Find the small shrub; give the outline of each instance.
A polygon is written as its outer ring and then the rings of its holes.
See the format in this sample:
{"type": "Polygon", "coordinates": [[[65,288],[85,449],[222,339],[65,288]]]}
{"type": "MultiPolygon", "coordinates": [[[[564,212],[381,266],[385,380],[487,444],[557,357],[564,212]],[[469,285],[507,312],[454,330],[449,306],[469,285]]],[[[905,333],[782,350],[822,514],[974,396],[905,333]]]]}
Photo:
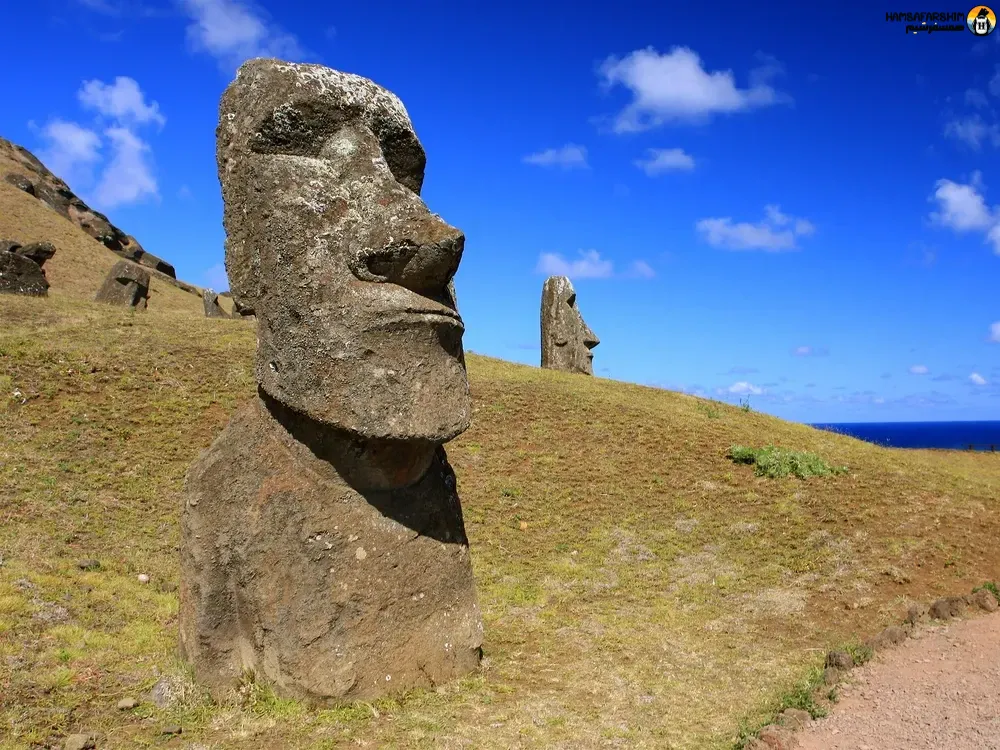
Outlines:
{"type": "Polygon", "coordinates": [[[873,649],[869,646],[862,643],[853,643],[843,647],[845,651],[850,654],[853,659],[855,666],[860,666],[870,661],[874,654],[873,649]]]}
{"type": "Polygon", "coordinates": [[[737,445],[731,447],[727,455],[734,463],[753,465],[755,475],[771,478],[781,478],[792,475],[803,480],[813,476],[822,477],[847,473],[847,467],[832,466],[822,458],[813,453],[787,450],[770,445],[757,449],[737,445]]]}
{"type": "Polygon", "coordinates": [[[739,403],[740,408],[745,412],[751,412],[752,410],[750,403],[749,397],[744,398],[746,399],[741,399],[739,403]]]}
{"type": "Polygon", "coordinates": [[[980,586],[973,589],[973,593],[976,593],[981,590],[986,590],[993,594],[993,595],[1000,603],[1000,590],[995,582],[989,581],[980,586]]]}
{"type": "Polygon", "coordinates": [[[719,409],[714,404],[707,402],[700,402],[697,406],[698,411],[706,415],[710,419],[716,419],[721,416],[719,409]]]}

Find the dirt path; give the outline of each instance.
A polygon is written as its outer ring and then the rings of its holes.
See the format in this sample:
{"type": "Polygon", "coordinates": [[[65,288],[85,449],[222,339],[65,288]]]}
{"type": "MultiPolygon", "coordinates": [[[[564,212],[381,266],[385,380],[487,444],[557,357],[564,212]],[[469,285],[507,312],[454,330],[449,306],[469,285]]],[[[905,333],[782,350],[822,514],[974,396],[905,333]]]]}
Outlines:
{"type": "Polygon", "coordinates": [[[849,680],[839,690],[841,699],[826,718],[816,721],[797,735],[796,750],[1000,750],[1000,612],[942,626],[926,628],[901,645],[876,656],[873,661],[852,671],[849,680]]]}

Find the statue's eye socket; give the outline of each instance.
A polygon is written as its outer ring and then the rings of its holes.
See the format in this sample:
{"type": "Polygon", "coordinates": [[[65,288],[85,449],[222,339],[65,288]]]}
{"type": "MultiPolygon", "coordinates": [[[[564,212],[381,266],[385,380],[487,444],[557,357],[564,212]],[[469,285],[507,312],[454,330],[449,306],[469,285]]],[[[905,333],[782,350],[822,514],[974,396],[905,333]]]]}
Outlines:
{"type": "Polygon", "coordinates": [[[567,304],[572,307],[575,303],[576,299],[576,295],[575,294],[571,294],[567,299],[567,304]]]}

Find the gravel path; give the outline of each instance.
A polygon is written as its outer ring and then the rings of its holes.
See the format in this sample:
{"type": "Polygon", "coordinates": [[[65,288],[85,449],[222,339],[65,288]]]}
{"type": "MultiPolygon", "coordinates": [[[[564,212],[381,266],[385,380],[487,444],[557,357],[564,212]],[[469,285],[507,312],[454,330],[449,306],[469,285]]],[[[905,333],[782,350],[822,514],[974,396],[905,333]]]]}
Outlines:
{"type": "Polygon", "coordinates": [[[1000,750],[1000,612],[925,629],[899,646],[879,654],[869,663],[852,671],[848,681],[838,689],[841,699],[826,718],[812,722],[796,736],[796,750],[1000,750]]]}

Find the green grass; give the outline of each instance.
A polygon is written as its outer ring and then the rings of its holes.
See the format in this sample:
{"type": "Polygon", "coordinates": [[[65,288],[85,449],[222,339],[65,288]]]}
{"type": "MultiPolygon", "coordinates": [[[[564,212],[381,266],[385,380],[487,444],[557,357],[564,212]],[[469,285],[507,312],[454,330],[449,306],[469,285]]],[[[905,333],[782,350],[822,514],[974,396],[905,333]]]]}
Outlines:
{"type": "Polygon", "coordinates": [[[729,450],[728,456],[734,463],[752,465],[756,476],[771,478],[781,478],[792,476],[802,479],[813,477],[824,477],[847,473],[847,466],[832,466],[825,460],[814,453],[788,450],[769,445],[762,448],[751,448],[734,444],[729,450]]]}
{"type": "Polygon", "coordinates": [[[455,683],[374,702],[320,710],[286,699],[253,679],[218,704],[195,685],[177,655],[178,515],[185,470],[254,391],[252,324],[200,317],[200,310],[136,314],[56,296],[48,299],[0,298],[0,703],[0,748],[16,750],[59,743],[72,731],[98,731],[101,749],[170,746],[159,733],[169,723],[182,725],[181,747],[199,743],[210,748],[523,747],[731,748],[744,727],[759,726],[789,701],[803,703],[799,689],[830,645],[867,637],[903,617],[909,602],[962,592],[994,578],[1000,559],[995,539],[1000,522],[1000,461],[995,454],[889,450],[729,405],[656,389],[520,366],[480,356],[467,357],[474,409],[472,429],[446,447],[458,481],[486,631],[482,669],[455,683]],[[852,469],[815,482],[771,482],[725,457],[729,445],[788,445],[852,469]],[[176,703],[159,709],[143,697],[164,675],[184,689],[176,703]],[[143,700],[134,711],[117,711],[116,701],[129,696],[143,700]],[[100,568],[81,571],[79,561],[98,559],[100,568]]]}

